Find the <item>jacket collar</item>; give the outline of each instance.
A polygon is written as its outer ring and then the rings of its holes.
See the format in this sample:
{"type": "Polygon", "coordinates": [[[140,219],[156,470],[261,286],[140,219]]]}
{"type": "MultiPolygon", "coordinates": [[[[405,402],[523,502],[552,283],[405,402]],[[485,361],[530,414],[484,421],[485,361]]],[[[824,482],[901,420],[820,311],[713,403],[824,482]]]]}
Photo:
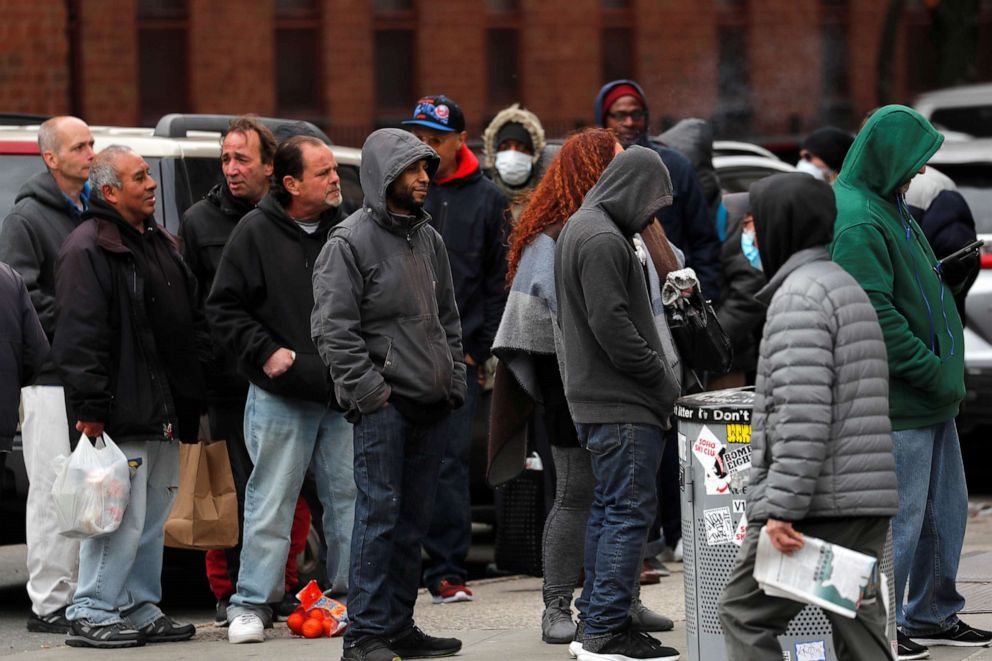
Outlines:
{"type": "Polygon", "coordinates": [[[755,294],[754,298],[765,305],[769,305],[773,296],[790,274],[805,264],[820,261],[831,261],[826,245],[803,249],[793,254],[779,269],[765,286],[755,294]]]}
{"type": "MultiPolygon", "coordinates": [[[[122,232],[138,233],[111,205],[98,198],[91,201],[90,205],[85,215],[85,219],[93,219],[96,225],[96,236],[97,244],[102,248],[110,252],[120,254],[127,254],[131,252],[123,243],[122,232]]],[[[147,232],[152,232],[160,237],[174,250],[178,251],[178,242],[172,235],[159,228],[153,216],[149,216],[143,221],[147,232]]]]}

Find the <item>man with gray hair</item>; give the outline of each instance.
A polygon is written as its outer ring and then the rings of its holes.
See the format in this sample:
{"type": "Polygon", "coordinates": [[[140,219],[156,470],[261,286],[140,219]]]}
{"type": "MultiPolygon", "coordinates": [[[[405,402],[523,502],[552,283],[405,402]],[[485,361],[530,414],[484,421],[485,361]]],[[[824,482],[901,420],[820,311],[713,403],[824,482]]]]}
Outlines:
{"type": "MultiPolygon", "coordinates": [[[[50,343],[55,331],[55,263],[58,252],[66,238],[80,222],[82,213],[86,210],[90,190],[87,181],[93,156],[93,137],[86,123],[75,117],[59,116],[42,123],[38,136],[39,148],[47,170],[30,178],[18,192],[15,205],[0,227],[0,260],[15,269],[23,280],[50,343]]],[[[22,392],[24,415],[22,426],[23,452],[29,483],[25,518],[32,523],[26,528],[28,580],[26,589],[33,605],[26,629],[34,632],[65,633],[69,627],[64,613],[75,591],[79,549],[79,541],[59,535],[52,511],[50,491],[56,473],[50,458],[70,451],[62,386],[51,360],[47,360],[39,374],[22,392]]]]}
{"type": "Polygon", "coordinates": [[[75,647],[115,648],[190,639],[195,633],[194,625],[179,625],[160,611],[163,526],[171,508],[178,480],[179,441],[196,442],[205,387],[199,359],[210,360],[209,343],[195,304],[195,280],[178,253],[178,241],[154,221],[156,184],[144,159],[129,148],[114,145],[97,154],[89,174],[94,196],[80,226],[67,237],[56,263],[55,284],[57,315],[53,357],[65,387],[68,419],[75,422],[75,430],[95,439],[106,432],[126,455],[132,473],[129,501],[118,529],[110,534],[84,539],[80,549],[78,586],[67,615],[71,626],[65,643],[75,647]]]}

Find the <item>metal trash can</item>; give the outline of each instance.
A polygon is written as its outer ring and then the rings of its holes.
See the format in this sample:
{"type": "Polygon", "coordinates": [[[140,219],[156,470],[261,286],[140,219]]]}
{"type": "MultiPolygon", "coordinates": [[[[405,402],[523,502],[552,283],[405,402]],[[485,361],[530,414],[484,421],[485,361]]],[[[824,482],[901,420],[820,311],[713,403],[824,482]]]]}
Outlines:
{"type": "MultiPolygon", "coordinates": [[[[750,387],[700,393],[680,398],[675,407],[678,429],[687,648],[686,658],[695,661],[726,661],[724,637],[717,615],[718,600],[736,562],[737,554],[747,529],[745,514],[750,458],[751,421],[754,393],[750,387]]],[[[836,661],[831,625],[818,607],[808,606],[791,621],[785,635],[779,637],[783,650],[783,661],[836,661]]],[[[893,563],[890,531],[880,567],[888,579],[889,605],[894,603],[893,563]]],[[[894,659],[896,634],[894,608],[889,607],[888,631],[894,659]]]]}

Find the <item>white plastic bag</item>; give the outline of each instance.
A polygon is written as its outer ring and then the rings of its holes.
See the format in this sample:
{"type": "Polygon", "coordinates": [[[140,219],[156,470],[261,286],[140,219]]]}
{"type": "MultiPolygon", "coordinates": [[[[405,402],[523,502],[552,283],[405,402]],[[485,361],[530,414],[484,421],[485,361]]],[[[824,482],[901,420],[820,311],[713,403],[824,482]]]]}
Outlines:
{"type": "Polygon", "coordinates": [[[114,532],[119,526],[130,497],[130,471],[126,457],[108,435],[103,433],[103,448],[97,448],[86,435],[82,435],[75,449],[68,458],[63,455],[56,457],[56,476],[51,490],[61,535],[78,538],[94,537],[114,532]]]}

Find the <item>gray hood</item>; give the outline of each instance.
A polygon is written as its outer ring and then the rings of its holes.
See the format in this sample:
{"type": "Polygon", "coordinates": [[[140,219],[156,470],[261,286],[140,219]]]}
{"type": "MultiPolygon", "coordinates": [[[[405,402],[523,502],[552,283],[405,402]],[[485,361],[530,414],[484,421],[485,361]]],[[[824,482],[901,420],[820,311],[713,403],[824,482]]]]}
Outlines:
{"type": "Polygon", "coordinates": [[[695,168],[706,167],[712,168],[713,144],[714,139],[713,130],[709,123],[702,119],[694,118],[688,118],[680,121],[669,129],[653,139],[680,152],[688,158],[695,168]]]}
{"type": "Polygon", "coordinates": [[[386,201],[386,192],[390,184],[412,163],[425,158],[428,162],[428,174],[432,179],[439,165],[439,157],[433,149],[424,144],[411,133],[404,130],[387,128],[378,130],[369,135],[363,146],[360,174],[360,184],[365,195],[363,206],[372,212],[375,217],[383,221],[389,217],[386,201]]]}
{"type": "Polygon", "coordinates": [[[629,237],[643,230],[658,210],[671,205],[673,200],[673,190],[669,174],[659,155],[651,149],[633,145],[615,157],[585,197],[582,208],[598,208],[605,211],[625,236],[629,237]]]}

